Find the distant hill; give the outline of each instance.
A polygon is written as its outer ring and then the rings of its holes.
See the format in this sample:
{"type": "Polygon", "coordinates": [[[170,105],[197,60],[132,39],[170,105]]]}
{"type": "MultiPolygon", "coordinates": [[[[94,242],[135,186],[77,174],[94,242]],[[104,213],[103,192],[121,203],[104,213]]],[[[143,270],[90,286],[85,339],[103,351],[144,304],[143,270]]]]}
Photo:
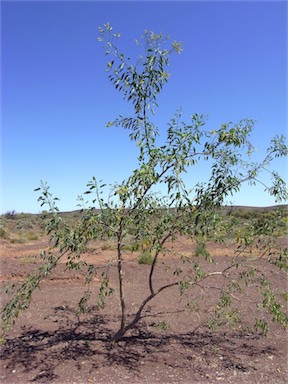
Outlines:
{"type": "MultiPolygon", "coordinates": [[[[251,206],[231,205],[223,206],[222,209],[226,212],[240,211],[244,212],[251,211],[263,212],[272,211],[276,209],[281,208],[288,211],[288,204],[281,204],[279,205],[269,206],[263,207],[251,206]]],[[[63,211],[59,212],[60,215],[68,217],[73,217],[78,218],[81,214],[82,210],[73,210],[71,211],[63,211]]],[[[23,213],[14,212],[16,211],[12,211],[1,215],[0,216],[4,216],[12,218],[13,216],[24,215],[30,215],[35,216],[42,215],[45,211],[44,212],[35,214],[22,212],[23,213]]],[[[95,209],[95,213],[101,212],[100,211],[100,209],[95,209]]],[[[49,211],[45,213],[49,214],[49,211]]]]}

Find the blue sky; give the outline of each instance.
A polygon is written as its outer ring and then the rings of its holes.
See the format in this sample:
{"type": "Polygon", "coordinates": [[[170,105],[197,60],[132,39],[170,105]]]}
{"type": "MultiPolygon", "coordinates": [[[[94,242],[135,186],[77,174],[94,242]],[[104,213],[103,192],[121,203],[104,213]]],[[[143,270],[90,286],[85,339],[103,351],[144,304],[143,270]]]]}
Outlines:
{"type": "MultiPolygon", "coordinates": [[[[182,108],[184,117],[188,117],[195,112],[209,115],[209,127],[217,128],[222,123],[248,117],[258,120],[251,139],[257,148],[257,160],[263,157],[271,136],[287,133],[286,96],[287,75],[286,71],[287,59],[287,1],[183,1],[130,1],[126,2],[118,1],[46,1],[1,1],[2,99],[2,192],[1,213],[11,210],[36,213],[42,209],[37,201],[38,195],[33,190],[39,186],[41,180],[47,181],[55,195],[60,198],[60,210],[77,210],[77,196],[82,194],[88,181],[94,176],[108,183],[121,182],[137,166],[135,145],[129,141],[127,132],[117,128],[105,128],[106,122],[131,110],[109,82],[105,70],[107,59],[98,40],[98,27],[109,21],[115,31],[121,33],[120,47],[131,55],[135,54],[134,39],[141,37],[145,28],[171,36],[171,40],[182,41],[184,53],[172,57],[170,68],[171,78],[160,94],[156,120],[163,133],[167,128],[167,123],[177,109],[182,108]]],[[[238,205],[263,206],[273,205],[274,201],[261,188],[244,186],[243,191],[230,199],[232,203],[238,205]]],[[[189,185],[201,179],[207,170],[194,168],[186,177],[189,185]]],[[[287,179],[286,160],[278,160],[273,166],[287,179]]]]}

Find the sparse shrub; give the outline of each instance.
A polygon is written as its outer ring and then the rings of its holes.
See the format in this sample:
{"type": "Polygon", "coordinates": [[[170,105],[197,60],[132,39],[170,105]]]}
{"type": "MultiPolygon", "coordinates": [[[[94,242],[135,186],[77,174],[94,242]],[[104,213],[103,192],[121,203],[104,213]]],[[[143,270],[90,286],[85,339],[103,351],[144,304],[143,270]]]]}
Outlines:
{"type": "Polygon", "coordinates": [[[36,256],[27,256],[25,257],[21,257],[20,260],[20,264],[24,265],[27,264],[33,264],[37,263],[37,261],[35,257],[36,256]]]}
{"type": "Polygon", "coordinates": [[[235,226],[239,225],[241,223],[240,219],[234,216],[230,216],[232,217],[230,218],[232,227],[235,226]]]}
{"type": "Polygon", "coordinates": [[[27,242],[28,241],[24,238],[20,237],[16,238],[13,238],[9,241],[13,244],[23,244],[27,242]]]}
{"type": "Polygon", "coordinates": [[[27,240],[29,241],[33,241],[38,240],[38,235],[36,233],[32,232],[28,232],[26,236],[27,240]]]}
{"type": "MultiPolygon", "coordinates": [[[[125,244],[123,244],[122,249],[123,251],[132,252],[133,250],[133,246],[130,245],[132,244],[127,243],[125,244]]],[[[116,250],[116,247],[115,248],[116,250]]]]}
{"type": "Polygon", "coordinates": [[[195,256],[199,257],[200,256],[204,256],[206,258],[210,256],[210,254],[206,246],[206,244],[201,242],[202,243],[198,243],[195,249],[195,256]]]}
{"type": "Polygon", "coordinates": [[[150,265],[152,265],[154,257],[150,251],[145,251],[139,255],[137,259],[139,264],[150,265]]]}
{"type": "Polygon", "coordinates": [[[7,211],[4,216],[5,216],[6,219],[15,219],[17,215],[16,211],[14,210],[10,211],[7,211]]]}
{"type": "Polygon", "coordinates": [[[5,238],[7,235],[7,233],[3,227],[0,227],[0,238],[5,238]]]}
{"type": "Polygon", "coordinates": [[[116,248],[116,246],[112,244],[113,243],[107,241],[107,242],[104,243],[101,247],[102,250],[104,251],[111,250],[115,250],[116,248]]]}
{"type": "Polygon", "coordinates": [[[165,321],[159,321],[155,326],[155,327],[157,330],[158,331],[163,332],[167,331],[170,327],[170,325],[165,321]]]}
{"type": "Polygon", "coordinates": [[[33,227],[33,225],[30,220],[21,220],[17,222],[15,226],[15,229],[18,230],[26,229],[26,230],[28,229],[32,229],[33,227]]]}

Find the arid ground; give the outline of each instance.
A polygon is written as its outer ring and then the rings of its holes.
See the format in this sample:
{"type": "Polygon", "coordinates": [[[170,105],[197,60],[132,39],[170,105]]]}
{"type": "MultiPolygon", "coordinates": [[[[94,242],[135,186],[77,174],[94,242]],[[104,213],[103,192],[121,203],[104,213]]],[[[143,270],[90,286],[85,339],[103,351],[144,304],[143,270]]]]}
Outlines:
{"type": "MultiPolygon", "coordinates": [[[[109,298],[104,310],[92,305],[89,313],[77,317],[76,312],[78,302],[85,288],[81,272],[64,271],[65,264],[61,265],[41,286],[34,294],[30,308],[19,317],[1,347],[1,366],[0,379],[3,384],[52,383],[151,383],[286,383],[288,378],[287,357],[287,333],[281,326],[272,322],[268,336],[250,330],[255,316],[249,304],[254,302],[253,291],[249,291],[247,303],[239,299],[238,306],[246,314],[247,324],[239,320],[232,328],[221,327],[211,331],[207,326],[207,319],[212,314],[217,294],[217,282],[210,282],[211,289],[198,292],[201,296],[200,307],[187,309],[187,297],[180,295],[178,286],[165,291],[148,304],[143,318],[136,328],[128,333],[120,342],[110,341],[119,324],[119,308],[116,275],[116,266],[113,262],[113,252],[104,246],[97,256],[89,255],[88,260],[104,266],[107,260],[112,260],[110,268],[111,283],[116,292],[109,298]]],[[[2,287],[8,281],[19,281],[32,269],[37,267],[39,261],[36,257],[39,251],[47,247],[47,243],[42,239],[19,244],[1,239],[1,273],[2,287]]],[[[132,315],[148,292],[147,281],[150,265],[139,265],[135,254],[128,254],[124,267],[124,276],[126,284],[125,294],[128,305],[128,314],[132,315]]],[[[257,266],[282,290],[287,288],[286,275],[265,260],[260,260],[257,266]]],[[[157,286],[174,280],[171,271],[176,263],[175,258],[166,256],[158,264],[157,286]]],[[[214,254],[216,262],[213,268],[217,270],[228,264],[232,249],[211,246],[210,253],[214,254]]],[[[184,253],[190,251],[188,242],[180,241],[177,247],[184,253]]],[[[100,283],[96,278],[91,287],[95,292],[94,303],[100,283]]]]}

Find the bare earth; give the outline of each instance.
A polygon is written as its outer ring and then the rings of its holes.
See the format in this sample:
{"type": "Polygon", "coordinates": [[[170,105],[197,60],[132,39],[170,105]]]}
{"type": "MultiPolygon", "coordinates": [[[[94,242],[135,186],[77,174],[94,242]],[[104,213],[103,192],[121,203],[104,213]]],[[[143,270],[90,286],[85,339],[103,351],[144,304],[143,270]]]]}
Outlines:
{"type": "MultiPolygon", "coordinates": [[[[274,322],[267,337],[243,330],[243,324],[236,325],[232,330],[220,328],[212,332],[206,326],[207,319],[212,313],[218,289],[210,289],[203,297],[199,314],[187,308],[187,297],[179,295],[179,287],[174,287],[162,293],[148,305],[145,315],[138,328],[128,333],[124,339],[117,343],[109,341],[119,325],[119,307],[117,294],[116,269],[113,263],[110,269],[112,285],[115,289],[114,295],[108,299],[106,307],[102,310],[95,309],[79,318],[74,314],[77,304],[84,291],[83,277],[80,272],[64,272],[64,264],[35,292],[30,309],[23,313],[9,333],[6,341],[1,348],[0,380],[3,384],[52,383],[108,383],[240,383],[288,383],[287,354],[287,332],[274,322]],[[159,324],[169,324],[168,330],[162,329],[159,324]]],[[[8,280],[19,280],[38,264],[34,256],[48,245],[44,242],[14,245],[1,239],[1,274],[2,286],[8,280]]],[[[128,313],[132,315],[148,293],[147,280],[149,266],[139,265],[132,253],[125,263],[126,299],[128,303],[128,313]]],[[[286,277],[265,260],[260,260],[257,266],[282,290],[286,289],[287,283],[286,277]]],[[[164,271],[162,265],[163,261],[167,270],[175,265],[175,258],[164,258],[159,264],[158,285],[173,281],[173,274],[164,271]]],[[[231,251],[215,249],[210,250],[216,255],[217,265],[212,267],[217,269],[228,263],[231,251]]],[[[104,250],[96,259],[100,266],[111,256],[111,251],[104,250]]],[[[252,309],[248,306],[241,308],[248,314],[248,324],[254,320],[252,309]]],[[[250,303],[254,301],[253,290],[248,292],[250,303]]],[[[96,278],[93,284],[96,294],[99,283],[96,278]]],[[[188,244],[181,243],[182,251],[187,251],[188,244]]],[[[240,299],[239,307],[244,306],[240,299]]]]}

